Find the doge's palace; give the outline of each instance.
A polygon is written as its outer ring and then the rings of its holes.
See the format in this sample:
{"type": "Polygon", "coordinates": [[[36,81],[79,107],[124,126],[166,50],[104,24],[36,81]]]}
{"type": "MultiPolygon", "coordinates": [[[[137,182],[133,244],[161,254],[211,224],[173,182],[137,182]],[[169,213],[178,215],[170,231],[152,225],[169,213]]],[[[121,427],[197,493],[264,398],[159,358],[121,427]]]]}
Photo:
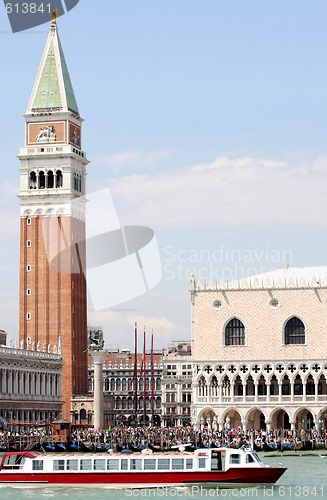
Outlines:
{"type": "Polygon", "coordinates": [[[193,403],[191,412],[193,425],[198,428],[207,427],[217,429],[242,427],[246,431],[253,429],[287,428],[294,430],[304,428],[326,429],[327,403],[327,354],[326,350],[327,328],[327,267],[307,267],[282,269],[238,280],[216,284],[196,280],[192,273],[190,287],[192,310],[193,403]]]}

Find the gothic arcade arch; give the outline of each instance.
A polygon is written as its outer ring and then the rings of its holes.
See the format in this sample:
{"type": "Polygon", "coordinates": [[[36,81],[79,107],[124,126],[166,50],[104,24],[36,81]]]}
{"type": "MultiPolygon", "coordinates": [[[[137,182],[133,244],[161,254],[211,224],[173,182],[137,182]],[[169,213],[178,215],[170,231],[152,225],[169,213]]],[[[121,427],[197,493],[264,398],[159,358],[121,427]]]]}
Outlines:
{"type": "Polygon", "coordinates": [[[197,417],[199,425],[202,430],[205,428],[211,429],[215,427],[216,426],[217,416],[214,409],[210,406],[207,406],[202,409],[201,410],[197,417]]]}
{"type": "Polygon", "coordinates": [[[276,408],[274,408],[269,417],[269,419],[271,422],[271,427],[275,429],[291,429],[291,416],[287,411],[286,409],[280,406],[276,408]]]}
{"type": "Polygon", "coordinates": [[[295,410],[293,418],[297,430],[303,429],[311,429],[313,428],[315,424],[314,417],[311,410],[306,406],[302,406],[298,408],[295,410]]]}
{"type": "Polygon", "coordinates": [[[223,425],[224,428],[232,429],[240,427],[242,427],[242,416],[238,408],[231,406],[227,408],[226,408],[220,417],[220,421],[223,425]]]}
{"type": "Polygon", "coordinates": [[[265,430],[266,426],[267,416],[262,408],[256,406],[249,409],[245,415],[245,422],[247,422],[247,429],[250,430],[265,430]]]}

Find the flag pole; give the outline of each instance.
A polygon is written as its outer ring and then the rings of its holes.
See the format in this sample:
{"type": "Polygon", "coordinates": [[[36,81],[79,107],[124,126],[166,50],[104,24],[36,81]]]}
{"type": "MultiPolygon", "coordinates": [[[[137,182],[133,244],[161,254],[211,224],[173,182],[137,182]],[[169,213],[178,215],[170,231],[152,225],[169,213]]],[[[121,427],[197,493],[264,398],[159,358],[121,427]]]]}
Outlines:
{"type": "Polygon", "coordinates": [[[137,426],[138,405],[138,385],[137,364],[137,324],[135,321],[134,340],[134,372],[133,376],[134,380],[134,404],[135,422],[135,426],[137,426]]]}
{"type": "Polygon", "coordinates": [[[155,425],[154,418],[154,361],[153,357],[154,345],[154,331],[152,328],[151,339],[151,405],[152,419],[152,423],[153,427],[155,425]]]}
{"type": "Polygon", "coordinates": [[[144,398],[143,396],[144,402],[144,413],[143,417],[144,423],[144,427],[146,424],[146,328],[144,325],[144,337],[143,356],[143,382],[144,388],[143,386],[144,392],[144,398]]]}

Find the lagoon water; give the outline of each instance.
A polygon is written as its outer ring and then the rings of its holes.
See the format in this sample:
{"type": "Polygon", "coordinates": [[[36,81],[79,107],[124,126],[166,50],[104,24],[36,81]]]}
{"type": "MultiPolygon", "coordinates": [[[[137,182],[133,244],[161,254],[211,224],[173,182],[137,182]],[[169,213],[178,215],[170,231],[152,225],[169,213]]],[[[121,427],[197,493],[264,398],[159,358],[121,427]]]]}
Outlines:
{"type": "Polygon", "coordinates": [[[260,500],[275,499],[301,499],[318,500],[322,498],[327,499],[327,455],[324,459],[320,455],[310,456],[285,456],[275,457],[264,456],[265,464],[277,465],[282,462],[288,469],[276,484],[268,487],[261,486],[254,488],[221,488],[211,485],[206,487],[194,486],[190,487],[142,489],[123,489],[119,490],[93,487],[87,488],[68,487],[62,488],[0,488],[0,500],[32,500],[36,498],[40,500],[50,499],[61,500],[122,500],[142,498],[158,499],[167,498],[202,500],[206,498],[224,498],[243,499],[252,498],[260,500]]]}

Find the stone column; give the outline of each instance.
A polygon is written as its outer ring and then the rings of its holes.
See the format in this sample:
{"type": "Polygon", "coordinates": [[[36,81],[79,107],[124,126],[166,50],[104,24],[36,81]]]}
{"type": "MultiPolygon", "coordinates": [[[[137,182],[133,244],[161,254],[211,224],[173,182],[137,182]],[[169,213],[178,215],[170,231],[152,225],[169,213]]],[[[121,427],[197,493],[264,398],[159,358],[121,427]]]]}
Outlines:
{"type": "Polygon", "coordinates": [[[220,381],[218,385],[219,399],[219,403],[222,403],[223,399],[223,387],[221,382],[220,381]]]}
{"type": "Polygon", "coordinates": [[[303,393],[302,398],[303,402],[306,402],[307,401],[306,392],[306,383],[307,382],[303,383],[303,393]]]}
{"type": "Polygon", "coordinates": [[[243,403],[246,403],[246,382],[244,382],[243,385],[243,403]]]}
{"type": "Polygon", "coordinates": [[[321,433],[321,428],[320,430],[319,420],[321,419],[319,419],[317,414],[314,414],[313,417],[313,422],[316,430],[317,430],[320,436],[321,433]]]}
{"type": "Polygon", "coordinates": [[[256,381],[254,382],[255,396],[255,403],[259,402],[258,401],[258,382],[256,381]]]}
{"type": "Polygon", "coordinates": [[[315,385],[315,402],[318,402],[319,398],[318,400],[318,389],[319,381],[317,380],[316,379],[314,383],[315,385]]]}
{"type": "Polygon", "coordinates": [[[279,403],[283,402],[282,401],[282,382],[280,381],[278,381],[279,393],[279,403]]]}
{"type": "Polygon", "coordinates": [[[230,385],[230,402],[233,403],[234,403],[235,399],[234,398],[235,382],[232,382],[234,383],[230,385]]]}
{"type": "Polygon", "coordinates": [[[266,384],[267,389],[266,402],[269,403],[270,401],[270,387],[271,389],[270,380],[269,383],[266,384]]]}
{"type": "Polygon", "coordinates": [[[94,430],[97,431],[103,428],[103,360],[105,352],[104,350],[100,350],[90,349],[90,354],[92,355],[94,368],[94,430]]]}

